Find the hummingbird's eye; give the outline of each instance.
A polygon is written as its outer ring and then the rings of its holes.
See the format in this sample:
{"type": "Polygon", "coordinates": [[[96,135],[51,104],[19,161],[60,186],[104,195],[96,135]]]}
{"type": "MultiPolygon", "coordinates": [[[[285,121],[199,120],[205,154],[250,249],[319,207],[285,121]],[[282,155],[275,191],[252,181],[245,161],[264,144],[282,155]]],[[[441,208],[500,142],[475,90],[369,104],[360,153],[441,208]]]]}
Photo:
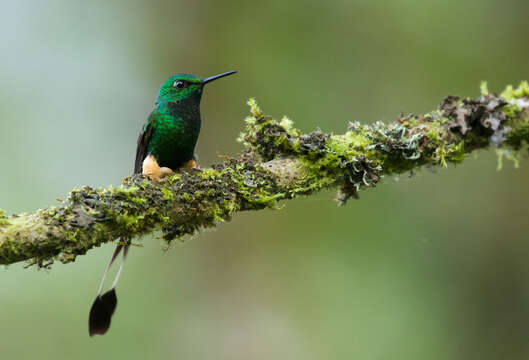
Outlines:
{"type": "Polygon", "coordinates": [[[178,89],[184,89],[182,88],[186,87],[186,85],[185,81],[180,80],[173,82],[173,86],[178,89]]]}

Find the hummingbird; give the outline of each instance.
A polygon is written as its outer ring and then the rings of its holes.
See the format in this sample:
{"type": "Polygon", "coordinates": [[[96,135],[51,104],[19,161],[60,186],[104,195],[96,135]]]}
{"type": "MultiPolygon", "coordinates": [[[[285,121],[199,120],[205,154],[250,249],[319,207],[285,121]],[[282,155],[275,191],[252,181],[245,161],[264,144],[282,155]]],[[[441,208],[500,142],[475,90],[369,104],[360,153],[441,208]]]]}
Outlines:
{"type": "MultiPolygon", "coordinates": [[[[141,174],[157,182],[162,181],[164,177],[182,168],[198,168],[194,153],[201,126],[200,104],[204,85],[214,80],[236,73],[238,71],[230,71],[202,79],[196,75],[182,73],[169,77],[162,85],[155,103],[155,107],[149,116],[138,137],[135,163],[134,168],[134,174],[141,174]]],[[[96,298],[92,305],[89,316],[89,336],[105,334],[109,329],[112,316],[117,306],[117,298],[115,288],[120,276],[130,245],[130,241],[118,244],[104,272],[96,298]],[[121,252],[123,252],[121,264],[110,289],[102,295],[104,282],[108,271],[121,252]]]]}

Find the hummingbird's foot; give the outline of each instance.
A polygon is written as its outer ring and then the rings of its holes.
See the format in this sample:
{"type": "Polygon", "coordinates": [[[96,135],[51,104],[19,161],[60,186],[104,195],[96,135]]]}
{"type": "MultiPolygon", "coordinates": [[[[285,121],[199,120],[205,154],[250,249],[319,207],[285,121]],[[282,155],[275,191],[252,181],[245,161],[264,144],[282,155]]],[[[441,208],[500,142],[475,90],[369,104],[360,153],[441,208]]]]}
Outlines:
{"type": "Polygon", "coordinates": [[[196,161],[195,159],[191,159],[185,166],[185,168],[192,169],[200,169],[200,167],[196,161]]]}
{"type": "Polygon", "coordinates": [[[169,180],[166,177],[169,175],[174,173],[175,172],[171,169],[167,167],[161,167],[160,170],[160,174],[158,180],[155,181],[162,182],[169,180]]]}
{"type": "Polygon", "coordinates": [[[162,181],[162,179],[168,175],[173,173],[172,169],[165,167],[160,167],[157,162],[153,155],[149,155],[144,159],[142,166],[142,175],[149,177],[153,181],[158,182],[162,181]]]}
{"type": "Polygon", "coordinates": [[[160,177],[162,178],[173,173],[173,170],[167,167],[161,167],[160,170],[160,177]]]}

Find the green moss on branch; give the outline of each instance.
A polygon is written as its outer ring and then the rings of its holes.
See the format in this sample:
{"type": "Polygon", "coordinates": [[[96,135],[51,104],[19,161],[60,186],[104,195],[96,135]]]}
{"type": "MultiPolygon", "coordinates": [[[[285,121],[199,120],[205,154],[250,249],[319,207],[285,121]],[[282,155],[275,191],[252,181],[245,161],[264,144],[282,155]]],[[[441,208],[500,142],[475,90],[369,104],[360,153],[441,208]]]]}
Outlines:
{"type": "Polygon", "coordinates": [[[493,147],[518,151],[527,150],[529,139],[529,86],[526,81],[517,88],[508,87],[500,96],[489,94],[486,85],[482,85],[482,95],[474,99],[448,96],[437,109],[424,115],[406,115],[389,124],[379,122],[369,125],[350,123],[347,133],[340,135],[327,134],[319,130],[304,135],[286,118],[276,121],[262,112],[254,100],[250,100],[251,115],[246,121],[246,128],[239,138],[246,148],[245,152],[237,158],[229,159],[204,170],[188,170],[172,176],[159,185],[139,176],[127,177],[119,188],[95,189],[88,187],[73,190],[64,204],[32,213],[7,216],[0,210],[0,264],[9,264],[25,260],[40,266],[48,266],[55,258],[66,263],[103,243],[161,231],[167,242],[229,220],[234,212],[276,207],[277,201],[310,194],[325,188],[338,187],[338,201],[343,204],[364,188],[373,187],[386,175],[405,172],[425,166],[445,166],[449,163],[461,163],[469,152],[482,148],[493,147]]]}

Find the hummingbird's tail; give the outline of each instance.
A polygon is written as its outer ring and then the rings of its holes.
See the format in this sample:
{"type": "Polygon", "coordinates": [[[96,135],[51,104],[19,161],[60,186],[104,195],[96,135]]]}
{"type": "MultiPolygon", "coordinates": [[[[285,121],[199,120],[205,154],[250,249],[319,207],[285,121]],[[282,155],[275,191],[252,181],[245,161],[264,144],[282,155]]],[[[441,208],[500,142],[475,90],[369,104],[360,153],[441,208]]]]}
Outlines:
{"type": "Polygon", "coordinates": [[[106,268],[101,281],[97,296],[92,305],[89,316],[89,335],[92,336],[97,334],[102,335],[106,333],[110,326],[112,317],[117,305],[117,298],[115,290],[115,287],[118,281],[125,262],[130,245],[123,245],[119,244],[116,248],[106,268]],[[123,250],[122,262],[110,289],[102,295],[101,294],[106,276],[110,268],[120,253],[123,250]]]}

